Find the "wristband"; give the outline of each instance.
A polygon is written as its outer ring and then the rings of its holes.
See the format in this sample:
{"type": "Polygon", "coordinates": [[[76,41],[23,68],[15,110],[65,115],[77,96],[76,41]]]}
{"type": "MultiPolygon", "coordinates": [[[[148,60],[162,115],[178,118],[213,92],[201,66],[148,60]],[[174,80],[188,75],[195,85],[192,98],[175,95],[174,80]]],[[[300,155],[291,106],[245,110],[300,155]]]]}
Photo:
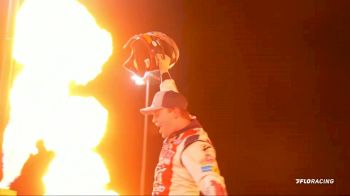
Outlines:
{"type": "Polygon", "coordinates": [[[169,79],[171,79],[170,73],[169,72],[165,72],[161,74],[161,80],[163,81],[169,79]]]}

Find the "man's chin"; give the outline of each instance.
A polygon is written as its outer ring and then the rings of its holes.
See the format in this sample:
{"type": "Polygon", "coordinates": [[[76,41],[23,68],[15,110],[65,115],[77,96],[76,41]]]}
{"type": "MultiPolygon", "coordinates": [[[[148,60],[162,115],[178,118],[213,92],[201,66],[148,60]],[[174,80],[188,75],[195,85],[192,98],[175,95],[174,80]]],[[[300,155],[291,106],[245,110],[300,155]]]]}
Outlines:
{"type": "Polygon", "coordinates": [[[160,128],[159,131],[160,135],[161,133],[162,138],[166,138],[167,137],[166,132],[163,128],[160,128]]]}
{"type": "Polygon", "coordinates": [[[165,135],[165,134],[161,132],[161,135],[163,139],[167,137],[167,135],[165,135]]]}

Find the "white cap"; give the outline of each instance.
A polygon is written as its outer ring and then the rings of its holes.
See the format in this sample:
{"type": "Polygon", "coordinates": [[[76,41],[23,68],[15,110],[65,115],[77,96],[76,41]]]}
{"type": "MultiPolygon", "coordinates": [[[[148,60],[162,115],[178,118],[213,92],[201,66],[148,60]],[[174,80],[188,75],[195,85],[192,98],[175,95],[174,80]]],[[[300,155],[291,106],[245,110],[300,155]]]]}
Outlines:
{"type": "Polygon", "coordinates": [[[158,91],[154,96],[151,106],[141,109],[140,110],[141,113],[144,114],[148,114],[160,109],[165,108],[174,108],[187,109],[188,102],[187,101],[185,97],[185,96],[180,93],[173,91],[158,91]]]}

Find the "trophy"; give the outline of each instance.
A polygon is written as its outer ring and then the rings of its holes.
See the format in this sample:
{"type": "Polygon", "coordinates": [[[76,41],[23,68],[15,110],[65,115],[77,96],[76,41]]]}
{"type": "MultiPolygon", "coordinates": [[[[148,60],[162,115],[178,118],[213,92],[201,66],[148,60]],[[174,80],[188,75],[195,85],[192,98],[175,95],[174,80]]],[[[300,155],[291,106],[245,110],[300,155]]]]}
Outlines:
{"type": "Polygon", "coordinates": [[[139,76],[144,78],[145,73],[148,72],[158,71],[160,69],[157,63],[156,54],[166,55],[170,57],[170,64],[169,68],[173,67],[177,61],[179,57],[179,52],[178,48],[176,44],[170,37],[163,33],[154,31],[153,32],[149,32],[141,34],[135,35],[129,39],[122,49],[130,49],[130,55],[127,59],[123,64],[126,69],[139,76]]]}

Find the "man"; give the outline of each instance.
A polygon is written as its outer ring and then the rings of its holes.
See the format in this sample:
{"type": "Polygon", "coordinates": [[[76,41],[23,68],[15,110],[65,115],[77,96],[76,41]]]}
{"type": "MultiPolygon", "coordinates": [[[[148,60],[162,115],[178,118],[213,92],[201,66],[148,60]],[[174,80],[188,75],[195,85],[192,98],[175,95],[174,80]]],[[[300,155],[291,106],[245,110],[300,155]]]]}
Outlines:
{"type": "Polygon", "coordinates": [[[160,90],[155,95],[151,106],[141,109],[141,113],[147,115],[153,115],[153,123],[158,127],[160,133],[164,139],[157,166],[155,170],[152,195],[199,195],[201,193],[205,195],[227,195],[224,179],[219,172],[215,150],[206,132],[205,132],[196,118],[189,114],[187,107],[188,104],[186,98],[178,91],[174,81],[171,77],[168,71],[171,61],[168,55],[161,54],[157,54],[156,59],[160,70],[161,78],[160,90]]]}

